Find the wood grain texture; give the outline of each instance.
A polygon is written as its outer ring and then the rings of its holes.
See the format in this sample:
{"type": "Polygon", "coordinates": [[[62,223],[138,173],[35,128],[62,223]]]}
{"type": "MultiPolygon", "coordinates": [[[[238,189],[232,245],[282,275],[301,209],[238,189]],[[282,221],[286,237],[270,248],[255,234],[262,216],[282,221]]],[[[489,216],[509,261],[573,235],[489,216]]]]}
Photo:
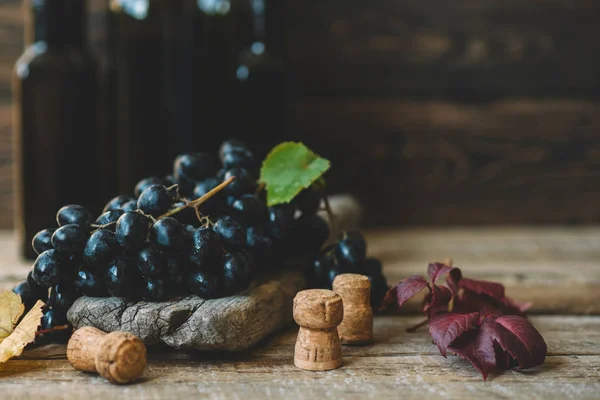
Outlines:
{"type": "Polygon", "coordinates": [[[403,97],[437,96],[464,99],[483,98],[492,96],[547,95],[574,95],[597,96],[600,85],[600,43],[595,39],[600,33],[597,22],[600,6],[597,2],[560,0],[527,1],[462,0],[450,2],[435,0],[410,0],[406,1],[382,0],[375,3],[356,0],[323,2],[317,1],[287,2],[286,37],[292,66],[297,76],[299,89],[306,94],[326,93],[331,94],[384,94],[403,97]]]}
{"type": "Polygon", "coordinates": [[[600,193],[600,157],[600,103],[587,101],[514,99],[475,104],[462,104],[443,101],[413,101],[365,98],[327,99],[312,97],[298,107],[299,137],[317,152],[331,158],[333,168],[328,174],[332,192],[343,188],[357,194],[364,203],[367,213],[366,222],[373,226],[419,224],[490,224],[587,223],[600,222],[600,211],[595,200],[600,193]]]}
{"type": "MultiPolygon", "coordinates": [[[[365,230],[369,248],[369,255],[380,258],[384,266],[384,273],[391,285],[412,274],[426,275],[428,262],[451,258],[467,277],[502,282],[506,287],[507,295],[521,301],[533,301],[532,313],[571,314],[600,314],[600,270],[597,263],[600,258],[600,228],[577,228],[557,227],[553,228],[493,228],[413,229],[365,230]]],[[[14,238],[10,233],[0,231],[0,290],[10,288],[25,277],[31,264],[20,261],[17,256],[14,238]]],[[[406,313],[419,311],[419,304],[417,299],[408,303],[403,309],[406,313]]]]}
{"type": "Polygon", "coordinates": [[[38,396],[41,390],[48,399],[79,399],[82,392],[90,399],[114,398],[147,399],[201,397],[217,399],[278,399],[282,398],[305,399],[325,398],[340,399],[376,399],[397,397],[400,392],[403,398],[423,398],[424,394],[431,399],[470,398],[501,399],[506,398],[595,398],[600,387],[600,372],[597,367],[600,362],[600,317],[536,316],[531,320],[546,339],[550,351],[545,364],[537,368],[521,372],[510,371],[502,375],[493,376],[485,384],[478,373],[466,362],[453,355],[444,360],[424,330],[409,335],[405,329],[419,321],[419,317],[379,316],[375,318],[375,342],[369,346],[343,346],[344,363],[340,369],[324,372],[309,372],[293,367],[293,352],[297,329],[292,328],[280,335],[272,337],[246,353],[198,355],[150,348],[147,367],[139,383],[129,386],[112,386],[98,376],[74,371],[65,358],[65,346],[53,345],[26,351],[22,357],[0,366],[0,389],[6,399],[38,396]]]}
{"type": "MultiPolygon", "coordinates": [[[[360,196],[370,213],[368,220],[372,226],[414,224],[599,223],[600,217],[596,204],[600,195],[598,159],[600,152],[600,41],[594,39],[600,34],[600,2],[559,0],[525,1],[461,0],[447,3],[436,0],[380,1],[375,4],[352,0],[344,2],[288,1],[285,27],[289,62],[286,66],[295,78],[296,101],[292,137],[300,139],[334,162],[330,178],[333,190],[353,191],[360,196]]],[[[23,9],[21,0],[1,0],[0,5],[0,221],[0,228],[12,228],[13,194],[10,106],[10,78],[12,66],[24,47],[23,9]]],[[[101,11],[108,0],[90,0],[90,40],[97,51],[102,51],[103,18],[101,11]]]]}

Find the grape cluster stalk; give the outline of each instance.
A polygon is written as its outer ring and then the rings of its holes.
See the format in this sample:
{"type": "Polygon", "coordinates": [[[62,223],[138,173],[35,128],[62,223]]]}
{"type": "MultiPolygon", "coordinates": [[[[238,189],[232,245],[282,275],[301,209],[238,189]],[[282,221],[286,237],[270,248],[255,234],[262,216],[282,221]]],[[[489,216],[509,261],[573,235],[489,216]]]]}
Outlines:
{"type": "Polygon", "coordinates": [[[46,303],[41,329],[46,332],[57,333],[53,328],[67,325],[66,312],[79,296],[101,297],[110,296],[154,302],[190,295],[208,299],[228,296],[247,289],[254,278],[277,272],[290,258],[312,260],[306,274],[312,287],[330,287],[334,277],[339,273],[354,272],[367,274],[373,283],[373,306],[379,305],[387,287],[378,259],[366,258],[366,242],[359,232],[345,232],[338,242],[321,249],[330,235],[329,225],[317,214],[324,199],[322,186],[314,185],[301,191],[290,203],[267,207],[263,186],[258,183],[259,167],[251,151],[238,140],[227,140],[220,146],[218,157],[220,164],[208,153],[191,153],[179,155],[174,162],[172,174],[161,177],[153,176],[140,180],[131,194],[118,195],[109,201],[98,216],[79,205],[66,205],[56,212],[57,226],[42,230],[35,235],[31,244],[38,256],[25,280],[17,284],[13,291],[21,295],[26,307],[31,307],[38,298],[46,303]]]}

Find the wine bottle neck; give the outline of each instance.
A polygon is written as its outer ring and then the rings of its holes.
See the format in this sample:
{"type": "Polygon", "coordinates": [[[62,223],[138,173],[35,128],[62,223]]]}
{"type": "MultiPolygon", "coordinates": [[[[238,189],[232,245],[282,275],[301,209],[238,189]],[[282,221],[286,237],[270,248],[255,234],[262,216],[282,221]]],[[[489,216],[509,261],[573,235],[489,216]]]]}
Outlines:
{"type": "Polygon", "coordinates": [[[35,42],[42,41],[46,43],[49,48],[56,47],[72,47],[76,48],[83,47],[84,43],[86,25],[85,6],[85,0],[32,0],[33,24],[34,22],[33,37],[35,42]]]}

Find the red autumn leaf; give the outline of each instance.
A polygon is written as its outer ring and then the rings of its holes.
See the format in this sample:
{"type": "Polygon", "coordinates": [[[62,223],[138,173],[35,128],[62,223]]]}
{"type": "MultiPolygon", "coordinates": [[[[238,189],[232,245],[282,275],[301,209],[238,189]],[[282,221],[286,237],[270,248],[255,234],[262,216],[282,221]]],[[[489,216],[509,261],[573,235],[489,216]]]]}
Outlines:
{"type": "Polygon", "coordinates": [[[505,298],[504,301],[498,301],[486,295],[482,294],[481,295],[470,291],[466,291],[459,296],[454,296],[454,304],[453,311],[462,313],[479,312],[483,318],[488,317],[496,317],[504,315],[515,315],[524,316],[524,313],[505,298]]]}
{"type": "Polygon", "coordinates": [[[446,281],[448,286],[452,291],[454,294],[458,293],[459,286],[459,282],[462,280],[462,273],[460,269],[458,268],[453,268],[448,274],[446,281]]]}
{"type": "Polygon", "coordinates": [[[542,336],[528,320],[519,316],[511,315],[498,317],[494,320],[487,320],[483,323],[492,326],[489,330],[490,334],[494,340],[518,362],[518,368],[527,368],[540,365],[544,362],[547,352],[547,346],[542,336]]]}
{"type": "Polygon", "coordinates": [[[430,286],[431,293],[426,297],[425,301],[425,305],[423,311],[427,313],[429,318],[430,318],[441,312],[447,312],[449,304],[452,299],[453,294],[451,290],[444,286],[439,286],[434,284],[430,286]]]}
{"type": "Polygon", "coordinates": [[[477,327],[479,323],[479,313],[475,312],[473,313],[465,314],[449,313],[436,315],[429,320],[429,331],[432,337],[433,341],[437,346],[443,356],[446,357],[446,351],[449,345],[461,336],[471,330],[477,327]]]}
{"type": "Polygon", "coordinates": [[[428,286],[427,282],[422,276],[414,275],[405,279],[395,286],[388,290],[382,304],[383,309],[393,302],[394,295],[395,295],[398,306],[402,306],[407,301],[423,289],[428,286]]]}
{"type": "Polygon", "coordinates": [[[433,262],[435,263],[430,263],[428,266],[428,274],[433,285],[437,281],[438,277],[439,277],[449,272],[454,268],[447,265],[443,263],[437,262],[433,262]]]}
{"type": "Polygon", "coordinates": [[[493,338],[486,332],[485,326],[482,326],[465,334],[458,338],[448,349],[455,354],[468,361],[478,370],[482,373],[484,380],[486,380],[489,372],[496,367],[496,358],[493,338]]]}
{"type": "Polygon", "coordinates": [[[458,287],[467,290],[471,291],[478,294],[484,294],[491,297],[496,300],[500,301],[505,298],[505,289],[503,285],[498,283],[487,281],[467,279],[468,278],[462,278],[458,284],[458,287]]]}
{"type": "Polygon", "coordinates": [[[423,310],[429,318],[429,330],[434,342],[444,357],[448,350],[467,360],[482,373],[484,381],[493,368],[504,370],[514,367],[525,368],[540,365],[545,361],[547,346],[542,336],[526,318],[524,312],[532,305],[528,303],[520,303],[506,296],[504,286],[498,283],[464,278],[460,269],[450,267],[442,263],[430,263],[427,270],[432,282],[428,283],[423,277],[415,275],[403,281],[386,294],[388,303],[394,302],[394,296],[400,306],[426,286],[430,291],[426,298],[423,310]],[[446,285],[436,285],[437,278],[447,273],[446,285]]]}

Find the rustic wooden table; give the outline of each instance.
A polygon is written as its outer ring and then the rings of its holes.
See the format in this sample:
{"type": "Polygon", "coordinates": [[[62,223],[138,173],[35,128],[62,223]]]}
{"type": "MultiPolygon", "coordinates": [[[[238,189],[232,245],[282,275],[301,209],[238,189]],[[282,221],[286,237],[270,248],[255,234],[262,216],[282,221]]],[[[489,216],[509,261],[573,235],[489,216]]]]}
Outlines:
{"type": "MultiPolygon", "coordinates": [[[[343,347],[344,363],[340,369],[327,372],[306,372],[293,367],[293,348],[297,327],[292,327],[271,337],[250,351],[236,354],[218,354],[171,352],[164,348],[151,349],[148,366],[140,383],[128,386],[113,386],[97,376],[74,371],[66,361],[64,345],[50,345],[29,349],[20,357],[0,366],[0,391],[3,399],[36,397],[45,399],[166,398],[261,398],[311,399],[418,398],[600,398],[600,233],[599,228],[484,228],[478,229],[417,229],[368,232],[370,254],[384,260],[384,270],[391,283],[413,273],[425,273],[428,261],[451,257],[468,277],[499,280],[506,285],[508,294],[518,300],[534,302],[531,319],[547,341],[549,353],[545,365],[528,371],[506,373],[490,377],[487,382],[465,361],[453,356],[444,359],[431,342],[425,330],[410,334],[404,329],[422,318],[412,315],[388,315],[375,317],[375,342],[371,346],[343,347]]],[[[0,289],[9,288],[25,275],[29,266],[16,258],[14,241],[9,233],[0,234],[0,289]]],[[[407,307],[414,310],[418,303],[414,302],[407,307]]]]}

